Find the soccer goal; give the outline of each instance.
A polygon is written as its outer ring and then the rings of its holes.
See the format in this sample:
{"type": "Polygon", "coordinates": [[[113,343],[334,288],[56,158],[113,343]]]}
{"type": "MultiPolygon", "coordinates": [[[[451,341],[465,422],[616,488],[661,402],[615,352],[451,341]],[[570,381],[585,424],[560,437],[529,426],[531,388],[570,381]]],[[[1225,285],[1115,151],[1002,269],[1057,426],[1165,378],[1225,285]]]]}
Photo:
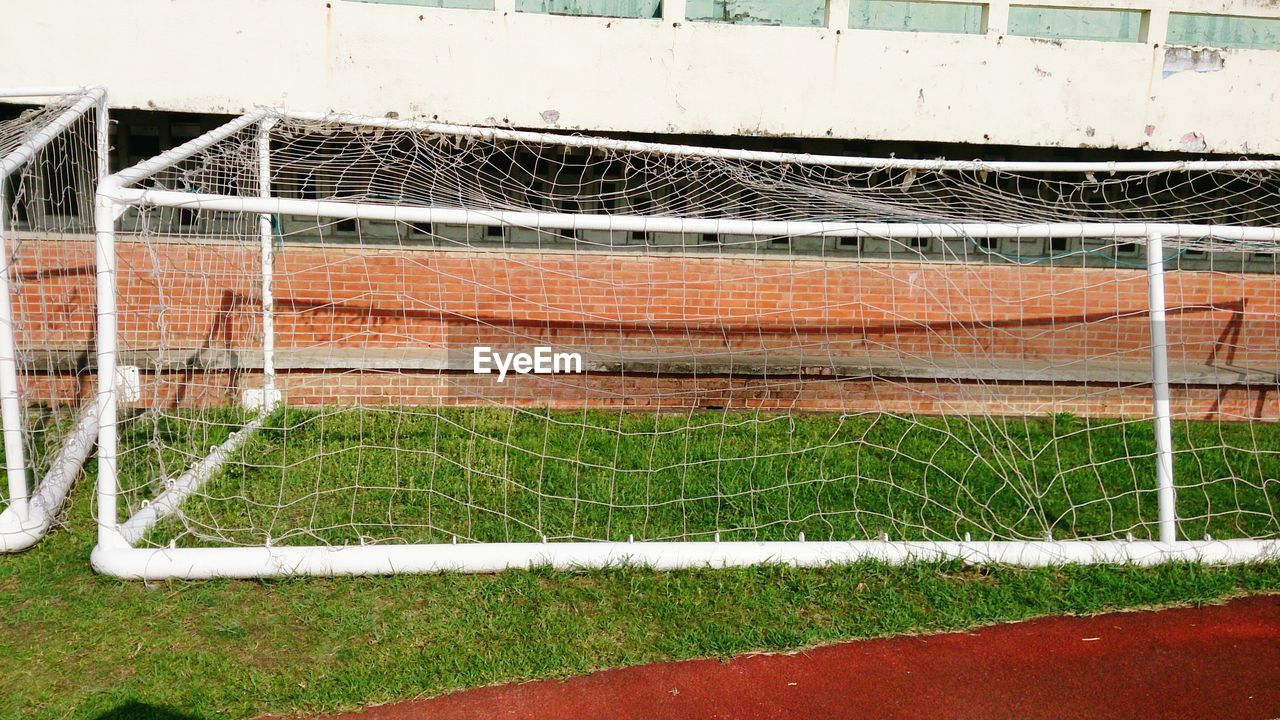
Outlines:
{"type": "Polygon", "coordinates": [[[0,552],[22,551],[39,541],[56,520],[71,487],[96,439],[96,388],[85,380],[93,360],[94,327],[93,202],[97,181],[106,175],[107,131],[106,93],[101,87],[0,89],[0,114],[0,244],[5,250],[0,266],[0,408],[3,421],[3,450],[7,482],[0,494],[0,552]]]}
{"type": "Polygon", "coordinates": [[[946,559],[1000,563],[1247,561],[1276,555],[1280,533],[1280,179],[1278,162],[1023,163],[931,161],[765,153],[262,109],[104,181],[98,202],[99,542],[92,559],[98,571],[129,578],[491,571],[542,564],[571,569],[632,562],[662,568],[946,559]]]}

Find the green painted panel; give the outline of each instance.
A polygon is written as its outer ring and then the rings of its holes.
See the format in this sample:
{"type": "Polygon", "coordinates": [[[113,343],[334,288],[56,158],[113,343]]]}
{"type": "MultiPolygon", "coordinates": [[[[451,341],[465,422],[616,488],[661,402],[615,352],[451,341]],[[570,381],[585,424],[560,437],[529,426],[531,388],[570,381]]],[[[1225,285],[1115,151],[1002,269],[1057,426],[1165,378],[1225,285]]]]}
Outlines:
{"type": "Polygon", "coordinates": [[[661,0],[516,0],[516,11],[549,14],[628,18],[662,18],[661,0]]]}
{"type": "Polygon", "coordinates": [[[984,5],[979,3],[949,3],[908,0],[851,0],[849,23],[849,28],[900,31],[982,34],[985,30],[983,16],[984,5]]]}
{"type": "Polygon", "coordinates": [[[1177,45],[1276,50],[1280,50],[1280,18],[1269,18],[1217,15],[1205,15],[1181,13],[1170,13],[1167,43],[1177,45]]]}
{"type": "Polygon", "coordinates": [[[349,0],[356,2],[418,6],[420,7],[488,10],[494,10],[494,0],[349,0]]]}
{"type": "Polygon", "coordinates": [[[1074,39],[1131,42],[1141,42],[1144,11],[1138,10],[1070,8],[1014,5],[1009,8],[1009,34],[1014,35],[1058,39],[1074,39]]]}
{"type": "Polygon", "coordinates": [[[691,21],[782,26],[821,27],[825,25],[825,0],[687,0],[686,18],[691,21]]]}

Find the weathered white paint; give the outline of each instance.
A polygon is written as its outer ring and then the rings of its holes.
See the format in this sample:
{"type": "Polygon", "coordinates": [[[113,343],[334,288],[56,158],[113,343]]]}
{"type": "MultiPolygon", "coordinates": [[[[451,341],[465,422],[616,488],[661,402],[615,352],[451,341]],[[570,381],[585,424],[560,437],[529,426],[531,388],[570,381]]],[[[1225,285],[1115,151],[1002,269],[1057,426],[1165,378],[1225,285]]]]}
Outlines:
{"type": "MultiPolygon", "coordinates": [[[[719,24],[552,16],[504,11],[452,10],[334,0],[221,0],[215,3],[190,0],[0,0],[0,84],[105,82],[117,106],[236,113],[264,102],[294,108],[544,128],[611,131],[749,134],[1070,146],[1110,146],[1239,153],[1280,153],[1280,125],[1272,121],[1280,73],[1280,51],[1227,49],[1220,71],[1164,74],[1163,21],[1150,24],[1160,35],[1136,43],[1053,40],[988,34],[968,35],[719,24]]],[[[1260,0],[1183,1],[1145,5],[1162,18],[1171,10],[1275,17],[1280,8],[1260,0]]],[[[1126,7],[1110,0],[1071,0],[1077,6],[1126,7]]]]}

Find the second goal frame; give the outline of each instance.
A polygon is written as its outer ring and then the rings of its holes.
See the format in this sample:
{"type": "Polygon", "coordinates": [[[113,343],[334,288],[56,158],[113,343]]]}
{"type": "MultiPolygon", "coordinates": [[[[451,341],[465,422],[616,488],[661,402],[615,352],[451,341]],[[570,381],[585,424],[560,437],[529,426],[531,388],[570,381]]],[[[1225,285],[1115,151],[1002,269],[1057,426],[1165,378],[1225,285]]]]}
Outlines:
{"type": "Polygon", "coordinates": [[[1248,562],[1280,555],[1280,541],[1262,538],[1178,540],[1172,437],[1164,272],[1166,240],[1280,243],[1280,228],[1169,222],[877,222],[560,212],[282,197],[272,192],[271,132],[281,121],[332,122],[359,128],[430,132],[491,140],[525,141],[751,162],[759,161],[843,167],[880,167],[971,172],[1276,171],[1275,161],[1152,163],[987,163],[827,157],[720,150],[381,119],[297,113],[263,108],[245,115],[213,132],[102,181],[96,207],[97,234],[99,415],[98,540],[92,559],[98,571],[130,579],[392,574],[450,571],[485,572],[547,564],[559,568],[599,567],[631,562],[663,569],[777,563],[811,566],[868,559],[897,562],[949,559],[1034,566],[1062,563],[1248,562]],[[1145,246],[1150,353],[1150,380],[1156,470],[1148,485],[1158,499],[1158,539],[1148,540],[916,540],[886,537],[845,541],[644,541],[232,547],[139,547],[140,540],[160,520],[175,513],[261,426],[282,401],[276,382],[272,277],[276,239],[275,217],[301,215],[336,221],[369,220],[428,225],[440,224],[578,232],[662,233],[830,238],[931,239],[1063,238],[1137,242],[1145,246]],[[167,485],[167,489],[126,521],[118,520],[119,372],[116,230],[123,211],[138,206],[258,215],[261,261],[262,385],[248,401],[257,413],[245,426],[167,485]],[[234,194],[142,187],[147,180],[245,131],[257,132],[258,192],[234,194]]]}
{"type": "MultiPolygon", "coordinates": [[[[40,449],[41,457],[35,458],[35,429],[24,402],[40,397],[39,377],[19,377],[24,354],[67,349],[53,347],[19,348],[18,295],[20,288],[14,268],[21,254],[20,243],[57,247],[66,237],[45,227],[46,215],[65,209],[64,204],[79,205],[77,215],[91,215],[90,200],[97,182],[107,175],[108,139],[107,91],[97,86],[0,88],[0,99],[43,104],[20,141],[0,154],[0,244],[6,251],[0,270],[0,414],[3,418],[4,450],[9,502],[0,516],[0,553],[26,550],[42,539],[56,521],[74,481],[93,449],[97,431],[97,398],[91,398],[76,410],[68,431],[51,440],[53,446],[40,449]],[[24,239],[16,222],[24,212],[41,216],[26,219],[30,237],[24,239]],[[86,156],[71,157],[76,148],[86,156]],[[38,481],[33,470],[42,471],[38,481]]],[[[35,323],[51,322],[48,317],[40,317],[35,323]]],[[[35,263],[43,257],[36,252],[35,263]]],[[[88,347],[72,349],[88,352],[88,347]]]]}

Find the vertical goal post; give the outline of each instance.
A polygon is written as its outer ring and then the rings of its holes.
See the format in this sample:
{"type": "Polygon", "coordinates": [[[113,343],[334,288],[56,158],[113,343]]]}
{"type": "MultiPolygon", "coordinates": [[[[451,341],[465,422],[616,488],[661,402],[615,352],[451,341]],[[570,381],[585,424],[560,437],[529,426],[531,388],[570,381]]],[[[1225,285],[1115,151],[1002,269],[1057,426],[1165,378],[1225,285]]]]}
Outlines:
{"type": "MultiPolygon", "coordinates": [[[[483,572],[545,564],[560,568],[596,567],[634,562],[663,569],[777,562],[807,566],[851,562],[866,558],[894,562],[946,559],[1027,565],[1066,563],[1155,563],[1179,561],[1238,563],[1276,557],[1280,550],[1270,496],[1276,492],[1275,478],[1207,477],[1189,486],[1201,492],[1213,482],[1227,482],[1258,493],[1260,510],[1248,511],[1262,526],[1259,536],[1192,539],[1180,528],[1175,494],[1173,420],[1165,282],[1166,248],[1169,243],[1195,249],[1225,247],[1237,254],[1274,257],[1280,238],[1269,189],[1263,193],[1263,209],[1248,206],[1263,223],[1216,224],[1200,205],[1188,205],[1189,221],[1180,221],[1181,208],[1135,207],[1128,196],[1115,201],[1114,219],[1090,216],[1082,200],[1051,220],[1055,208],[1025,203],[1016,186],[1052,182],[1039,177],[1065,173],[1089,179],[1071,182],[1085,188],[1097,183],[1095,176],[1149,173],[1161,177],[1204,175],[1225,186],[1240,177],[1280,172],[1280,161],[1220,161],[1073,163],[998,162],[884,159],[740,151],[373,118],[303,113],[261,108],[199,138],[102,180],[96,206],[97,235],[99,416],[98,441],[98,544],[93,553],[94,568],[110,575],[134,579],[390,574],[450,571],[483,572]],[[281,345],[278,283],[305,272],[280,266],[286,218],[311,218],[321,232],[340,223],[388,223],[409,228],[436,245],[414,249],[424,254],[458,251],[456,257],[479,263],[484,253],[501,256],[524,251],[505,244],[507,231],[518,231],[533,239],[551,233],[559,242],[580,243],[592,233],[648,240],[656,236],[707,238],[742,238],[753,247],[780,239],[879,241],[901,249],[954,241],[987,259],[997,241],[1063,240],[1144,246],[1146,257],[1130,266],[1144,269],[1146,308],[1139,314],[1107,316],[1106,322],[1136,318],[1148,326],[1144,376],[1139,380],[1106,377],[1110,355],[1133,354],[1133,348],[1101,352],[1097,358],[1077,358],[1035,367],[1025,362],[1013,369],[1017,380],[990,381],[1002,393],[1033,392],[1043,384],[1067,383],[1073,373],[1092,372],[1081,385],[1145,387],[1152,451],[1126,450],[1133,455],[1087,462],[1069,470],[1096,474],[1098,466],[1121,461],[1131,470],[1151,464],[1149,477],[1134,476],[1135,487],[1066,508],[1069,518],[1100,505],[1107,511],[1151,494],[1157,507],[1155,522],[1115,520],[1101,532],[1081,531],[1082,537],[1033,537],[997,522],[988,537],[973,538],[968,529],[940,539],[945,530],[921,525],[921,537],[895,537],[886,532],[836,539],[806,538],[803,529],[785,540],[772,537],[775,525],[803,527],[816,517],[829,525],[853,513],[890,514],[890,527],[914,527],[915,519],[902,519],[890,505],[884,512],[847,506],[835,511],[820,507],[802,517],[764,518],[745,530],[741,524],[690,529],[686,506],[710,499],[683,494],[645,506],[645,516],[674,505],[686,512],[678,540],[663,530],[650,537],[612,529],[612,512],[633,511],[637,506],[618,500],[625,491],[610,489],[603,499],[579,495],[575,479],[572,511],[574,519],[604,507],[610,514],[609,529],[599,538],[585,538],[572,532],[551,540],[541,523],[543,506],[567,500],[563,492],[528,488],[516,477],[501,477],[467,466],[469,455],[491,440],[501,454],[503,464],[530,461],[540,469],[556,463],[568,464],[575,476],[597,469],[579,458],[528,449],[515,440],[515,424],[530,419],[542,423],[543,444],[550,443],[556,427],[570,421],[526,409],[499,421],[511,424],[506,438],[490,438],[468,428],[464,458],[449,454],[458,448],[381,447],[359,435],[353,450],[321,447],[298,462],[287,460],[284,449],[255,447],[265,433],[284,438],[290,425],[293,358],[323,349],[328,363],[341,354],[333,339],[342,333],[333,329],[309,346],[297,340],[281,345]],[[187,345],[169,344],[187,318],[178,313],[179,294],[201,283],[212,287],[224,282],[243,282],[257,297],[229,300],[230,308],[256,304],[241,320],[257,324],[245,335],[260,345],[245,353],[246,345],[227,341],[229,374],[247,415],[215,444],[200,448],[180,472],[164,470],[161,476],[122,483],[121,426],[138,418],[137,427],[178,427],[193,437],[211,438],[208,428],[224,421],[201,400],[182,400],[185,390],[164,387],[172,371],[142,368],[151,384],[140,407],[122,420],[118,367],[124,354],[143,355],[144,344],[157,364],[187,345]],[[478,508],[477,501],[456,499],[447,492],[416,485],[416,477],[388,490],[393,497],[427,497],[427,514],[441,502],[457,503],[465,513],[500,517],[509,527],[502,539],[474,539],[464,532],[425,522],[424,536],[452,538],[434,542],[404,541],[415,518],[387,510],[387,538],[365,532],[379,523],[355,520],[365,488],[359,479],[336,478],[318,469],[311,491],[287,500],[283,478],[274,499],[244,477],[255,472],[268,478],[287,475],[292,467],[342,453],[388,453],[393,465],[427,455],[433,467],[459,468],[477,481],[499,483],[502,493],[528,492],[537,505],[537,521],[529,521],[504,506],[478,508]],[[148,282],[167,283],[149,310],[138,310],[141,324],[157,323],[166,329],[128,349],[120,341],[129,334],[118,323],[131,312],[120,307],[121,267],[117,235],[126,212],[138,212],[131,236],[156,269],[148,282]],[[329,541],[330,526],[317,519],[316,507],[337,490],[323,486],[331,480],[351,497],[350,523],[363,529],[344,540],[329,541]],[[265,511],[276,520],[300,503],[310,503],[313,526],[283,526],[290,541],[277,543],[270,529],[256,526],[265,511]],[[619,191],[602,190],[606,181],[581,169],[611,164],[650,173],[619,191]],[[186,263],[209,244],[252,250],[258,266],[227,249],[220,260],[202,259],[189,271],[179,267],[178,252],[186,263]],[[160,226],[152,215],[166,211],[205,213],[203,221],[160,226]],[[985,190],[989,174],[1012,176],[1014,191],[985,190]],[[248,367],[261,376],[260,387],[244,386],[242,358],[258,358],[248,367]],[[504,245],[478,250],[475,237],[490,237],[487,229],[499,229],[504,245]],[[537,157],[529,166],[544,175],[531,175],[508,148],[521,148],[537,157]],[[239,466],[227,489],[205,493],[206,485],[239,466]],[[580,166],[563,159],[571,152],[602,153],[606,160],[582,160],[580,166]],[[660,201],[652,200],[651,186],[660,180],[677,188],[660,201]],[[699,206],[689,200],[708,188],[731,188],[699,206]],[[430,152],[457,153],[460,170],[454,171],[430,152]],[[1155,533],[1151,539],[1134,538],[1132,529],[1149,525],[1155,533]],[[168,521],[177,534],[166,538],[157,530],[168,521]],[[490,153],[472,166],[469,153],[490,153]],[[973,198],[1006,205],[972,206],[973,198]],[[358,192],[338,187],[356,178],[358,192]],[[317,188],[330,177],[338,177],[331,189],[317,188]],[[748,195],[758,204],[743,210],[741,204],[748,195]],[[948,174],[961,174],[956,191],[948,174]],[[197,502],[200,515],[184,510],[197,502]],[[127,501],[126,516],[120,515],[122,497],[127,501]],[[892,221],[876,221],[880,213],[892,216],[892,221]],[[812,208],[789,204],[811,201],[812,208]],[[259,545],[243,538],[263,537],[259,545]],[[646,192],[648,206],[636,199],[646,192]],[[531,535],[534,540],[506,541],[531,535]],[[548,176],[556,187],[546,191],[548,176]],[[744,534],[764,539],[738,539],[744,534]],[[548,163],[560,171],[544,171],[548,163]]],[[[933,432],[945,446],[968,430],[994,422],[1005,424],[991,440],[995,446],[1010,426],[1003,405],[973,412],[979,419],[960,418],[953,426],[949,413],[973,398],[984,398],[988,375],[1016,361],[974,367],[968,356],[955,366],[970,376],[948,379],[954,368],[944,363],[923,371],[933,378],[929,405],[904,417],[905,432],[933,432]],[[947,418],[935,422],[932,406],[947,418]]],[[[353,246],[328,254],[332,242],[323,240],[310,252],[318,257],[307,272],[324,280],[323,287],[289,285],[294,296],[303,288],[318,296],[299,314],[322,311],[342,304],[335,295],[373,297],[383,292],[380,280],[408,281],[408,275],[380,278],[370,271],[367,288],[343,289],[350,279],[314,274],[371,251],[357,228],[353,246]]],[[[627,361],[637,370],[588,358],[590,382],[625,382],[625,376],[648,373],[685,394],[700,381],[699,371],[656,356],[627,361]],[[681,369],[643,370],[647,364],[681,369]]],[[[715,496],[716,511],[746,495],[750,501],[843,480],[855,485],[883,480],[896,492],[895,479],[851,475],[833,479],[803,478],[773,486],[770,478],[749,478],[746,491],[715,496]]],[[[492,330],[492,321],[448,307],[431,305],[432,321],[459,338],[458,345],[492,330]]],[[[367,322],[359,367],[351,375],[356,399],[329,401],[335,405],[364,407],[363,384],[370,375],[404,373],[404,368],[376,364],[367,322]]],[[[909,386],[921,351],[898,345],[891,347],[898,367],[872,373],[870,389],[909,386]]],[[[806,473],[806,464],[837,451],[855,454],[875,443],[842,440],[795,451],[795,465],[787,464],[786,473],[806,473]]],[[[893,462],[907,462],[926,476],[953,473],[927,450],[895,445],[887,449],[893,462]]],[[[742,423],[768,424],[777,419],[758,410],[775,407],[765,398],[746,421],[709,402],[698,405],[713,413],[707,421],[720,429],[723,444],[726,429],[742,423]]],[[[135,439],[130,463],[154,462],[171,469],[174,457],[191,458],[193,450],[166,447],[146,456],[157,440],[135,439]]],[[[963,343],[950,334],[976,333],[983,325],[958,316],[945,318],[926,338],[935,343],[963,343]]],[[[1005,501],[1019,483],[1008,481],[990,497],[977,500],[982,512],[955,511],[955,528],[983,525],[976,516],[1005,501]]],[[[813,357],[833,353],[829,348],[805,351],[799,384],[825,382],[816,378],[845,373],[841,360],[812,373],[813,357]]],[[[654,477],[666,469],[658,466],[633,468],[617,457],[624,440],[618,439],[613,464],[603,469],[614,478],[654,477]]],[[[883,408],[840,409],[840,419],[867,417],[873,426],[879,417],[903,418],[902,410],[888,404],[883,408]]],[[[448,387],[472,386],[461,367],[446,360],[423,368],[441,373],[448,387]]],[[[588,333],[584,309],[538,317],[542,328],[560,322],[588,333]]],[[[505,409],[503,395],[488,385],[458,404],[505,409]]],[[[513,286],[489,290],[515,304],[536,295],[534,304],[543,302],[549,290],[520,290],[513,286]]],[[[1239,372],[1240,383],[1275,383],[1272,367],[1239,372]]],[[[768,330],[781,336],[777,343],[796,343],[798,321],[787,308],[776,311],[791,319],[792,330],[768,330]]],[[[736,459],[755,467],[778,455],[758,447],[736,459]]],[[[650,319],[642,330],[651,334],[669,332],[673,319],[650,319]]],[[[1014,323],[1022,341],[1035,336],[1031,319],[1019,315],[1014,323]]],[[[1105,271],[1084,270],[1082,287],[1110,282],[1105,271]]],[[[687,446],[681,473],[700,472],[711,461],[691,460],[687,446]]],[[[708,373],[732,389],[736,370],[731,366],[708,373]]],[[[436,437],[456,419],[431,410],[436,437]]],[[[1084,195],[1075,185],[1062,180],[1064,204],[1084,195]]],[[[1219,375],[1189,381],[1185,372],[1173,382],[1206,384],[1227,383],[1219,375]]],[[[600,284],[610,287],[636,287],[638,282],[622,275],[600,284]]],[[[640,281],[642,298],[656,298],[658,280],[640,281]]],[[[959,498],[969,492],[964,476],[945,486],[959,498]]],[[[821,298],[825,312],[860,298],[821,298]]],[[[1088,308],[1068,308],[1087,319],[1078,322],[1087,331],[1104,321],[1089,320],[1088,308]]],[[[924,514],[940,503],[928,486],[923,491],[924,514]]],[[[963,288],[980,288],[987,279],[977,275],[959,280],[963,288]]],[[[193,365],[190,359],[183,371],[192,378],[213,365],[193,365]]],[[[890,278],[893,264],[891,249],[888,262],[872,269],[890,278]]],[[[539,402],[522,395],[514,401],[520,409],[535,406],[539,402]]],[[[755,354],[730,349],[739,362],[758,359],[755,354]]],[[[1020,300],[1034,301],[1038,288],[1021,289],[1020,300]]],[[[691,434],[699,429],[691,410],[684,431],[691,434]]],[[[1054,478],[1035,492],[1067,484],[1062,478],[1054,478]]],[[[407,415],[417,412],[377,408],[369,412],[407,415]]],[[[777,415],[795,423],[800,408],[777,415]]],[[[982,462],[980,450],[969,450],[975,457],[967,461],[969,467],[982,462]]],[[[1219,511],[1209,506],[1200,520],[1211,521],[1219,511]]],[[[1224,384],[1217,390],[1220,399],[1237,390],[1224,384]]],[[[469,414],[462,422],[478,428],[481,421],[469,414]]],[[[417,352],[420,348],[404,343],[392,349],[417,352]]],[[[657,454],[658,435],[644,438],[657,454]]],[[[328,377],[323,364],[306,370],[328,377]]],[[[1070,435],[1094,433],[1090,423],[1070,435]]],[[[329,410],[304,421],[321,423],[329,410]]],[[[407,316],[407,296],[396,301],[407,316]]],[[[403,390],[394,400],[401,403],[411,396],[403,390]]],[[[768,367],[747,372],[768,377],[768,367]]],[[[665,418],[660,410],[653,416],[656,426],[665,418]]],[[[474,290],[480,281],[467,279],[467,287],[474,290]]],[[[857,527],[874,524],[858,516],[857,527]]],[[[298,297],[289,297],[292,308],[300,307],[298,297]]],[[[619,411],[618,426],[630,421],[619,411]]],[[[782,349],[802,352],[797,343],[782,349]]],[[[199,392],[201,381],[186,383],[199,392]]],[[[203,344],[196,355],[210,355],[203,344]]],[[[631,175],[613,176],[619,184],[631,175]]],[[[1153,192],[1152,204],[1165,196],[1153,192]]],[[[554,390],[550,384],[534,394],[554,390]]],[[[600,349],[587,343],[588,353],[600,349]]],[[[677,332],[694,332],[681,325],[677,332]]],[[[1021,462],[1011,453],[1009,463],[1021,462]]]]}
{"type": "Polygon", "coordinates": [[[106,89],[97,86],[0,88],[0,99],[38,106],[7,121],[0,121],[0,242],[6,253],[0,268],[0,413],[3,424],[7,494],[0,518],[0,552],[24,551],[44,537],[56,519],[83,464],[95,446],[97,431],[97,396],[64,397],[56,382],[43,383],[60,355],[89,357],[92,338],[88,326],[55,328],[49,326],[76,323],[71,316],[54,317],[50,311],[51,295],[65,290],[40,288],[45,263],[56,262],[60,245],[81,233],[88,235],[96,185],[108,172],[108,117],[106,89]],[[17,278],[14,266],[19,263],[38,274],[31,281],[17,278]],[[22,285],[35,286],[29,293],[22,285]]]}

